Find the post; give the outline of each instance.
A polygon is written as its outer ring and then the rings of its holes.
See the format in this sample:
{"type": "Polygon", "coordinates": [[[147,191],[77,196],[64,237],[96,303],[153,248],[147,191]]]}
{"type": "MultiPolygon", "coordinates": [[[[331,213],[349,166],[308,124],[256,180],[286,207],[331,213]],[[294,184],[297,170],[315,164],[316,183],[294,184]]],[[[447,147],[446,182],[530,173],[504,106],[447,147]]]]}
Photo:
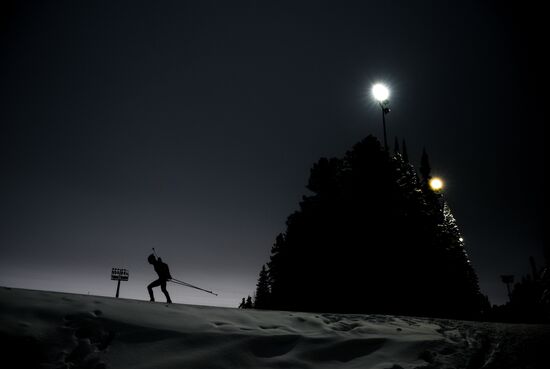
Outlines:
{"type": "Polygon", "coordinates": [[[381,110],[382,110],[383,129],[384,141],[384,145],[385,151],[388,151],[387,137],[386,130],[386,123],[385,121],[386,109],[380,101],[381,110]]]}
{"type": "Polygon", "coordinates": [[[119,277],[117,285],[116,296],[114,297],[118,298],[119,297],[120,281],[121,281],[119,277]]]}
{"type": "Polygon", "coordinates": [[[378,103],[382,111],[383,130],[384,140],[384,149],[387,153],[388,151],[387,135],[386,128],[385,115],[390,112],[389,103],[389,97],[390,93],[387,87],[380,83],[376,83],[376,84],[372,86],[372,92],[373,96],[378,103]]]}

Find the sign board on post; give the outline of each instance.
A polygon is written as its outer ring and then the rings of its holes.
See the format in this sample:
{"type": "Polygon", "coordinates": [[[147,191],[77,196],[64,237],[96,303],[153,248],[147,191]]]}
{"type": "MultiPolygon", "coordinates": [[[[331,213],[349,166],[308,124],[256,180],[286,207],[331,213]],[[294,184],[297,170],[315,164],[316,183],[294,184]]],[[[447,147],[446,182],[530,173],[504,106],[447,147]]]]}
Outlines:
{"type": "Polygon", "coordinates": [[[117,283],[116,298],[118,298],[119,297],[120,281],[128,281],[129,277],[129,272],[127,269],[119,268],[112,268],[111,279],[111,280],[115,280],[118,281],[117,283]]]}

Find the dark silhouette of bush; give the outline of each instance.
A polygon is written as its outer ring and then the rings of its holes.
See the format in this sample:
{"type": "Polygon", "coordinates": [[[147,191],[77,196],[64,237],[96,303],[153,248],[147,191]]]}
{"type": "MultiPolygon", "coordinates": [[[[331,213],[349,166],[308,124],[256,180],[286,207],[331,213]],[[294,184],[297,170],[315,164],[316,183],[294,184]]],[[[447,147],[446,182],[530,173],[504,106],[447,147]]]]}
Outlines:
{"type": "Polygon", "coordinates": [[[245,298],[242,298],[242,300],[238,307],[240,309],[252,309],[254,306],[253,301],[251,296],[247,296],[246,300],[245,302],[245,298]]]}
{"type": "Polygon", "coordinates": [[[246,304],[245,298],[243,297],[241,302],[238,307],[240,309],[244,309],[246,304]]]}

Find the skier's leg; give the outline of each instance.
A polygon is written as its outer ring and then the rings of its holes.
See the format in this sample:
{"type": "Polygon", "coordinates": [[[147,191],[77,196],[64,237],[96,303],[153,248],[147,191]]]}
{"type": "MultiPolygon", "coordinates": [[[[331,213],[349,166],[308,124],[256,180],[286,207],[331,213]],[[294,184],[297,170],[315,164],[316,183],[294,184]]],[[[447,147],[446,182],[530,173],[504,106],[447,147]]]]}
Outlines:
{"type": "Polygon", "coordinates": [[[150,297],[150,301],[154,302],[155,301],[153,292],[152,288],[156,287],[161,285],[161,283],[160,279],[158,279],[149,284],[147,287],[150,297]]]}
{"type": "Polygon", "coordinates": [[[171,299],[168,292],[166,288],[166,280],[162,280],[160,286],[161,284],[161,290],[164,294],[166,296],[167,302],[168,303],[172,303],[171,299]]]}

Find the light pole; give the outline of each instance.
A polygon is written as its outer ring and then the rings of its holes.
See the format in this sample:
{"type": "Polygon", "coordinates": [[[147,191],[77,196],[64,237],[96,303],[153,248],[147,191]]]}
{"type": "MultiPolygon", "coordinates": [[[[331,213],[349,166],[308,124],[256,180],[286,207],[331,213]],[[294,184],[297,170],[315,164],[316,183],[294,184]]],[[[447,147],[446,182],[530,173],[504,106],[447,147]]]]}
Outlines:
{"type": "Polygon", "coordinates": [[[384,137],[384,147],[387,152],[388,148],[386,130],[385,115],[390,112],[390,108],[388,107],[389,103],[389,91],[387,87],[380,83],[378,83],[372,86],[372,93],[374,97],[378,102],[381,108],[382,112],[383,131],[384,137]]]}

